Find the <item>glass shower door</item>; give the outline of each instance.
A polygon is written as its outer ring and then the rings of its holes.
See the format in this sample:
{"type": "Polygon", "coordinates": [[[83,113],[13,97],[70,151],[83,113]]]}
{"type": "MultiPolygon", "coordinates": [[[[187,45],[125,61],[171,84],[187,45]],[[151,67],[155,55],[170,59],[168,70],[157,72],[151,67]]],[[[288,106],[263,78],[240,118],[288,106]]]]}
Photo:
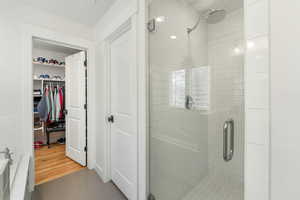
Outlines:
{"type": "Polygon", "coordinates": [[[194,0],[152,0],[149,4],[149,21],[148,25],[149,37],[150,95],[150,199],[163,200],[243,200],[243,168],[244,156],[243,101],[243,59],[243,0],[237,0],[227,5],[222,0],[209,1],[210,3],[194,0]]]}

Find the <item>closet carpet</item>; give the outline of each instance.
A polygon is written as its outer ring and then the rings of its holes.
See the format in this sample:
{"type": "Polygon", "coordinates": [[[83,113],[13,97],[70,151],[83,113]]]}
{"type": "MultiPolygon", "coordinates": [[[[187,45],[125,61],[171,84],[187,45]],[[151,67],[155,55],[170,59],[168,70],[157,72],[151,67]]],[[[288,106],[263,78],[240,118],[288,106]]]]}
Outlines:
{"type": "Polygon", "coordinates": [[[36,186],[34,193],[33,191],[33,196],[32,200],[126,200],[126,199],[116,186],[110,182],[108,183],[103,183],[97,174],[93,171],[86,169],[80,171],[63,177],[50,182],[49,182],[36,186]]]}
{"type": "Polygon", "coordinates": [[[35,150],[35,181],[36,185],[37,185],[56,179],[61,177],[78,171],[83,169],[85,167],[83,167],[72,160],[65,156],[65,145],[57,144],[52,144],[50,149],[46,146],[43,147],[35,150]]]}

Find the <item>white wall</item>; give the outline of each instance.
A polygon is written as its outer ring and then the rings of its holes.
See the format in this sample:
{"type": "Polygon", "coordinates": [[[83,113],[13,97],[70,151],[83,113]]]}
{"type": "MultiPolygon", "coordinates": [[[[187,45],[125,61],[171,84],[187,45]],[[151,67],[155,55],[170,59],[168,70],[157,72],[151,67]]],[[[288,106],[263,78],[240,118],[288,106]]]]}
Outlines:
{"type": "Polygon", "coordinates": [[[300,29],[299,25],[300,13],[299,14],[300,5],[300,1],[270,1],[270,10],[271,32],[270,31],[271,42],[271,117],[271,200],[294,199],[299,199],[300,195],[299,185],[300,175],[300,162],[299,158],[300,152],[300,134],[299,130],[300,96],[300,68],[299,59],[300,29]]]}
{"type": "Polygon", "coordinates": [[[1,151],[4,147],[8,147],[14,152],[21,152],[22,148],[22,144],[19,139],[22,135],[22,114],[22,101],[19,100],[22,98],[22,79],[21,68],[22,64],[21,59],[21,52],[17,52],[20,50],[21,38],[20,36],[21,34],[20,30],[16,26],[6,19],[0,18],[0,41],[2,48],[0,48],[0,72],[1,76],[0,81],[1,85],[0,89],[1,97],[3,97],[0,102],[0,125],[1,129],[0,136],[0,147],[1,151]]]}
{"type": "Polygon", "coordinates": [[[94,29],[93,35],[94,39],[98,44],[105,40],[106,38],[107,37],[121,25],[135,13],[137,12],[138,7],[137,0],[117,0],[110,8],[106,13],[99,21],[95,26],[94,29]]]}
{"type": "Polygon", "coordinates": [[[6,3],[0,2],[0,43],[2,48],[0,50],[1,55],[0,64],[0,73],[2,77],[0,80],[2,86],[0,90],[1,94],[4,98],[0,102],[0,123],[1,131],[0,150],[6,145],[16,152],[15,156],[20,154],[25,149],[23,141],[21,138],[27,136],[22,129],[23,118],[23,96],[25,91],[23,85],[24,77],[23,69],[24,65],[23,61],[23,44],[22,37],[23,33],[22,24],[31,24],[63,33],[86,39],[92,39],[92,29],[57,16],[56,16],[25,6],[16,5],[12,3],[6,3]]]}
{"type": "Polygon", "coordinates": [[[245,9],[245,23],[246,51],[245,74],[245,146],[245,200],[269,200],[269,17],[269,0],[246,0],[244,5],[245,9]]]}

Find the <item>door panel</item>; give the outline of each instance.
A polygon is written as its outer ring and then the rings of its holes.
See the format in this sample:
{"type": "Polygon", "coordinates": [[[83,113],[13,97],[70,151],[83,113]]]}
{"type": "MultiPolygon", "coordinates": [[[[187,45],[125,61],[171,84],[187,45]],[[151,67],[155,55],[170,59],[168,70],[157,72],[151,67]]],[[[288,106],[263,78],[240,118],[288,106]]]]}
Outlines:
{"type": "Polygon", "coordinates": [[[86,115],[84,106],[85,102],[85,68],[84,64],[85,58],[85,52],[79,52],[79,53],[66,57],[65,62],[66,60],[66,108],[68,112],[66,116],[66,155],[75,161],[84,166],[86,165],[86,154],[85,150],[86,142],[86,123],[86,115]]]}
{"type": "Polygon", "coordinates": [[[135,39],[134,41],[135,32],[131,26],[129,29],[122,33],[110,43],[110,59],[111,81],[111,112],[114,117],[114,123],[111,124],[111,172],[112,180],[130,200],[135,200],[137,197],[137,78],[135,56],[135,39]]]}

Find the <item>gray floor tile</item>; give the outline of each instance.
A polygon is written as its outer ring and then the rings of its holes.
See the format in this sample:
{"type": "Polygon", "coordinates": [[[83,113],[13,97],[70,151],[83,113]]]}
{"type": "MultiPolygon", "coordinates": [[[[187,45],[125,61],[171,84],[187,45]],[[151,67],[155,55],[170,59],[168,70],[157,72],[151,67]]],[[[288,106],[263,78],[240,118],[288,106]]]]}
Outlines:
{"type": "Polygon", "coordinates": [[[103,183],[102,181],[95,172],[87,169],[85,169],[80,171],[61,178],[38,186],[35,189],[33,193],[33,200],[127,200],[124,196],[115,185],[110,182],[108,183],[103,183]]]}

